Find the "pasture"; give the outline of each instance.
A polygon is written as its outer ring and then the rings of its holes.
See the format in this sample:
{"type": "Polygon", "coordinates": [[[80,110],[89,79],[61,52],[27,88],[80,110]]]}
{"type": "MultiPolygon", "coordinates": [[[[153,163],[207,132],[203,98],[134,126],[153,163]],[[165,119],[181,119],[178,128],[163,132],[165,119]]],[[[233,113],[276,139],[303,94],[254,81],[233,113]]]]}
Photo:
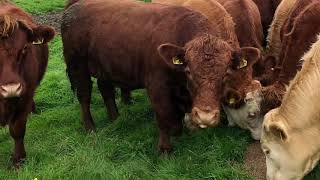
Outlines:
{"type": "MultiPolygon", "coordinates": [[[[27,160],[22,168],[18,170],[7,170],[11,163],[9,158],[13,142],[6,128],[0,129],[0,179],[52,179],[166,179],[170,180],[179,179],[213,179],[218,180],[233,179],[242,180],[255,179],[245,167],[244,156],[247,148],[252,141],[249,132],[235,128],[230,128],[223,124],[217,128],[202,130],[191,134],[186,129],[181,137],[173,139],[173,153],[166,155],[159,155],[156,150],[157,140],[157,132],[155,119],[147,96],[144,90],[133,91],[134,104],[125,106],[120,100],[119,92],[117,95],[117,104],[121,115],[114,123],[109,120],[101,97],[96,85],[94,84],[91,108],[98,132],[86,134],[80,120],[80,114],[79,103],[71,90],[65,71],[65,66],[63,60],[61,36],[57,35],[55,39],[49,44],[50,50],[49,66],[45,77],[37,91],[36,99],[37,113],[30,116],[28,120],[25,142],[27,154],[27,160]]],[[[54,11],[62,11],[64,4],[64,0],[13,0],[16,4],[32,14],[42,14],[54,11]]],[[[320,179],[320,168],[318,167],[305,179],[314,180],[320,179]]]]}

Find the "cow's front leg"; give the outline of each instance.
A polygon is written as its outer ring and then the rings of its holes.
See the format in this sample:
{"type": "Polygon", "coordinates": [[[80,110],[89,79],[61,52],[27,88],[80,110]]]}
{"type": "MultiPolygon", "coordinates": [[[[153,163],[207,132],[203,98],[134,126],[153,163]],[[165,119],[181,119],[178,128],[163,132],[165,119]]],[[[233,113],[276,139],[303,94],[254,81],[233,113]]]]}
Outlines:
{"type": "Polygon", "coordinates": [[[170,141],[172,135],[177,135],[181,133],[182,129],[182,118],[181,114],[178,110],[175,105],[175,102],[173,102],[168,87],[162,87],[158,84],[157,86],[153,86],[150,88],[148,88],[148,92],[150,99],[151,103],[156,114],[157,126],[158,124],[159,131],[159,135],[158,148],[159,152],[163,153],[167,153],[171,151],[172,147],[170,141]]]}
{"type": "Polygon", "coordinates": [[[9,129],[11,137],[14,139],[14,150],[12,156],[12,162],[14,167],[19,167],[26,157],[26,154],[24,144],[24,139],[26,127],[27,117],[29,113],[32,109],[32,100],[31,100],[22,108],[24,109],[19,109],[19,111],[14,118],[9,123],[9,129]]]}

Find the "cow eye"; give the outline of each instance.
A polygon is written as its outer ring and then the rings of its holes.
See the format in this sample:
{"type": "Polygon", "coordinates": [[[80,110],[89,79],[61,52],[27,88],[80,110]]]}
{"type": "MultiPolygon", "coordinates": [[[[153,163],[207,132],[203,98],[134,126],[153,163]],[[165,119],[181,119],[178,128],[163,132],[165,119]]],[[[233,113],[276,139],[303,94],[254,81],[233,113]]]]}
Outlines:
{"type": "Polygon", "coordinates": [[[27,53],[28,46],[26,44],[22,50],[21,49],[21,54],[24,55],[27,53]]]}
{"type": "Polygon", "coordinates": [[[24,58],[27,53],[28,49],[28,46],[26,45],[22,48],[24,49],[21,49],[18,59],[18,63],[19,62],[24,58]]]}
{"type": "Polygon", "coordinates": [[[189,67],[186,67],[185,70],[186,75],[190,76],[191,75],[189,67]]]}

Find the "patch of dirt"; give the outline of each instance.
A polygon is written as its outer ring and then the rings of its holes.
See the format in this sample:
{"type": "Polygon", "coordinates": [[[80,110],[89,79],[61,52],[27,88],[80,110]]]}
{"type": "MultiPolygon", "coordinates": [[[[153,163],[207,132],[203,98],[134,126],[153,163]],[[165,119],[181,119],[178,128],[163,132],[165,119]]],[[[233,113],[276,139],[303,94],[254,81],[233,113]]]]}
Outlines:
{"type": "Polygon", "coordinates": [[[248,148],[245,155],[245,166],[248,170],[250,174],[251,175],[257,178],[257,180],[266,180],[266,163],[265,156],[262,150],[259,142],[254,142],[256,143],[251,144],[248,148]]]}
{"type": "Polygon", "coordinates": [[[63,12],[64,11],[59,11],[61,12],[50,12],[45,14],[37,15],[33,15],[34,20],[38,23],[37,24],[49,25],[54,27],[57,33],[60,33],[61,24],[61,20],[63,12]]]}

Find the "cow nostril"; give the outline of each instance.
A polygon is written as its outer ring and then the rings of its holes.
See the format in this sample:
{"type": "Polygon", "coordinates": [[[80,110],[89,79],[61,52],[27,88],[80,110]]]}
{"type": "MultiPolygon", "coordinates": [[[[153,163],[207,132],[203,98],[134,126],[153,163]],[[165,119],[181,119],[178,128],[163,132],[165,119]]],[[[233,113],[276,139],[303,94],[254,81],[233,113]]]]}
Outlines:
{"type": "Polygon", "coordinates": [[[256,117],[256,113],[252,112],[250,112],[248,116],[250,118],[255,118],[256,117]]]}
{"type": "Polygon", "coordinates": [[[206,106],[204,109],[205,112],[210,112],[211,111],[211,107],[210,106],[206,106]]]}
{"type": "Polygon", "coordinates": [[[1,88],[1,92],[2,96],[6,98],[11,97],[16,97],[20,96],[20,95],[22,91],[22,87],[21,83],[15,83],[17,84],[12,84],[2,85],[1,88]]]}

